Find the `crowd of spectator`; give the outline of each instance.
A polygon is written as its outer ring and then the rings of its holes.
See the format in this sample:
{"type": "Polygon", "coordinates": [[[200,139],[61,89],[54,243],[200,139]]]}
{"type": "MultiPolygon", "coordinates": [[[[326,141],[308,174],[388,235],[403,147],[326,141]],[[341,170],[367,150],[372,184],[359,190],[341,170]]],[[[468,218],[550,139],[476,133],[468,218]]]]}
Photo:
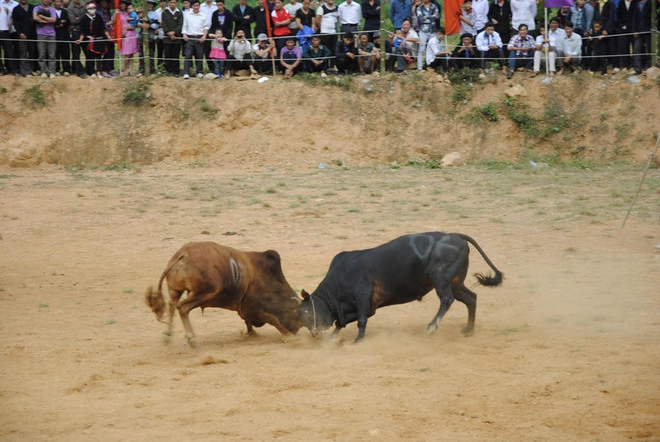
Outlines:
{"type": "Polygon", "coordinates": [[[384,56],[387,69],[404,74],[410,70],[432,69],[445,74],[452,69],[470,68],[492,73],[494,65],[510,79],[519,69],[538,76],[543,64],[550,76],[583,69],[604,74],[611,68],[613,73],[624,71],[638,75],[651,66],[656,55],[652,53],[652,0],[575,0],[574,6],[557,8],[547,27],[537,20],[537,0],[464,0],[457,18],[460,25],[460,37],[456,46],[450,47],[441,20],[448,21],[438,0],[392,0],[388,8],[393,31],[380,29],[381,0],[347,0],[337,5],[331,0],[314,3],[310,0],[258,0],[254,7],[241,0],[230,11],[223,0],[182,0],[147,0],[144,8],[134,6],[130,0],[119,0],[116,8],[107,0],[93,0],[83,4],[78,0],[41,0],[36,6],[25,0],[0,0],[0,75],[53,77],[57,75],[104,78],[119,75],[139,75],[159,69],[175,77],[203,76],[206,70],[221,79],[241,71],[260,76],[279,71],[288,77],[303,72],[326,74],[368,74],[375,71],[384,56]]]}

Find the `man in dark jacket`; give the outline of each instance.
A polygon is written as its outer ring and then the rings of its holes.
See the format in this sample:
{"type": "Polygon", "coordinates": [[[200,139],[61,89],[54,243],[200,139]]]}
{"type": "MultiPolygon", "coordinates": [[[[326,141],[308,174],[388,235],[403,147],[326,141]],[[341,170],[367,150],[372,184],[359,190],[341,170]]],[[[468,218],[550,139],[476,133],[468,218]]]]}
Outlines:
{"type": "Polygon", "coordinates": [[[636,74],[640,74],[651,66],[651,56],[642,54],[652,54],[651,40],[652,38],[651,29],[652,17],[651,8],[652,10],[651,0],[636,0],[632,6],[632,16],[631,29],[634,38],[633,47],[633,66],[636,74]]]}
{"type": "MultiPolygon", "coordinates": [[[[73,0],[69,5],[67,9],[67,15],[69,22],[69,36],[71,43],[79,39],[81,34],[81,19],[86,13],[85,7],[81,4],[80,0],[73,0]]],[[[81,49],[80,45],[73,43],[71,45],[72,69],[72,73],[74,73],[83,79],[87,77],[84,69],[80,61],[80,55],[81,49]]]]}
{"type": "Polygon", "coordinates": [[[19,71],[24,76],[32,75],[36,69],[35,61],[38,57],[36,41],[36,29],[33,17],[33,12],[34,6],[29,4],[27,0],[20,0],[18,5],[12,10],[12,21],[19,37],[18,44],[19,71]]]}
{"type": "Polygon", "coordinates": [[[69,30],[69,23],[67,10],[62,7],[62,0],[55,0],[53,4],[56,11],[57,19],[55,23],[56,43],[56,53],[55,57],[56,63],[55,71],[59,73],[61,72],[67,77],[71,72],[69,30]]]}
{"type": "Polygon", "coordinates": [[[161,24],[164,34],[163,45],[165,62],[164,63],[166,71],[169,74],[178,77],[180,73],[180,64],[179,59],[181,44],[183,21],[183,12],[177,8],[177,0],[169,0],[169,6],[161,13],[161,24]]]}

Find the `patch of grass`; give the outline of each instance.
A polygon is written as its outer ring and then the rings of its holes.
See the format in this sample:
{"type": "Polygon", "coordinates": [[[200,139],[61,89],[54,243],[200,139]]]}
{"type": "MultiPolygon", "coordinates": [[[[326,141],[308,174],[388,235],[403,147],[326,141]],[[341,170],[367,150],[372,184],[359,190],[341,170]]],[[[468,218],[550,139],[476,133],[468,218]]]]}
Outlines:
{"type": "Polygon", "coordinates": [[[615,145],[621,142],[630,136],[630,133],[633,127],[633,123],[621,123],[615,125],[614,130],[615,128],[615,145]]]}
{"type": "Polygon", "coordinates": [[[131,106],[140,106],[147,103],[151,97],[151,93],[149,89],[147,82],[141,81],[134,81],[125,86],[122,90],[123,98],[122,100],[123,104],[131,106]]]}
{"type": "Polygon", "coordinates": [[[497,114],[497,110],[494,103],[490,102],[483,106],[475,108],[480,114],[480,115],[488,121],[493,122],[497,122],[499,119],[497,114]]]}
{"type": "Polygon", "coordinates": [[[407,165],[415,167],[433,169],[437,169],[441,168],[441,164],[440,161],[436,160],[423,160],[414,158],[409,160],[408,161],[407,165]]]}
{"type": "Polygon", "coordinates": [[[526,138],[538,138],[540,135],[539,125],[537,120],[533,116],[529,114],[528,109],[529,106],[512,97],[508,97],[503,101],[508,117],[519,126],[526,138]]]}
{"type": "Polygon", "coordinates": [[[215,116],[218,111],[217,109],[212,106],[207,102],[205,100],[201,100],[200,105],[200,109],[207,117],[211,117],[215,116]]]}
{"type": "Polygon", "coordinates": [[[34,107],[46,106],[47,102],[44,94],[41,88],[41,85],[38,84],[31,87],[27,88],[23,91],[23,102],[34,107]]]}
{"type": "Polygon", "coordinates": [[[128,293],[126,294],[134,293],[134,290],[131,288],[125,288],[124,290],[123,288],[123,293],[128,293]]]}

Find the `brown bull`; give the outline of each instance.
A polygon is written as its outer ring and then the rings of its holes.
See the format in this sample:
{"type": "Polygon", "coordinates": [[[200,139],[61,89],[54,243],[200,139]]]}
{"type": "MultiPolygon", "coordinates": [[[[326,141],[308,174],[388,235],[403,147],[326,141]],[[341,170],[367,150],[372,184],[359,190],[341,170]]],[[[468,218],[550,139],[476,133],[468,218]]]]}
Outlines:
{"type": "Polygon", "coordinates": [[[189,312],[195,308],[217,307],[236,311],[245,322],[249,333],[254,333],[253,327],[259,327],[267,323],[277,328],[282,335],[295,334],[302,326],[296,311],[299,300],[283,274],[279,255],[276,251],[270,250],[263,252],[244,252],[212,242],[193,242],[185,245],[173,255],[160,278],[157,291],[150,287],[146,290],[146,302],[161,322],[168,306],[168,326],[167,335],[171,337],[174,308],[178,309],[189,343],[194,346],[194,335],[188,316],[189,312]],[[161,286],[166,278],[170,298],[169,307],[163,296],[161,286]],[[187,292],[187,296],[181,300],[183,292],[187,292]]]}

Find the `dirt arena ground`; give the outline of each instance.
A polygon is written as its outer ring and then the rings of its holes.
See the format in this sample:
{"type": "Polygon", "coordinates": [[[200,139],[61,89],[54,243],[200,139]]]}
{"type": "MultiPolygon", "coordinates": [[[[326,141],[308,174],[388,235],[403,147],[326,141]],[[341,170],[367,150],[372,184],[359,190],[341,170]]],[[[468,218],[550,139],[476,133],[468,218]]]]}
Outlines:
{"type": "MultiPolygon", "coordinates": [[[[2,346],[0,356],[0,440],[40,440],[412,440],[600,441],[660,439],[660,250],[659,205],[660,174],[657,168],[650,170],[625,230],[620,227],[640,177],[638,165],[590,170],[543,168],[490,169],[470,166],[447,169],[375,166],[358,168],[242,168],[198,167],[164,162],[159,165],[121,171],[63,169],[51,166],[0,170],[0,294],[2,346]],[[341,332],[341,342],[314,341],[305,328],[284,343],[277,330],[267,325],[249,338],[237,313],[215,309],[190,314],[199,348],[187,347],[178,316],[171,344],[163,343],[162,326],[142,301],[146,287],[156,283],[170,256],[186,241],[211,240],[245,250],[278,249],[286,277],[295,290],[316,288],[336,252],[375,246],[402,234],[433,230],[456,231],[472,235],[506,276],[502,288],[475,287],[479,297],[475,335],[466,339],[459,333],[467,319],[466,307],[456,302],[434,335],[427,335],[426,326],[439,306],[438,296],[431,292],[422,302],[381,309],[369,321],[364,343],[351,345],[358,329],[353,323],[341,332]]],[[[489,269],[473,249],[470,273],[489,269]]]]}

